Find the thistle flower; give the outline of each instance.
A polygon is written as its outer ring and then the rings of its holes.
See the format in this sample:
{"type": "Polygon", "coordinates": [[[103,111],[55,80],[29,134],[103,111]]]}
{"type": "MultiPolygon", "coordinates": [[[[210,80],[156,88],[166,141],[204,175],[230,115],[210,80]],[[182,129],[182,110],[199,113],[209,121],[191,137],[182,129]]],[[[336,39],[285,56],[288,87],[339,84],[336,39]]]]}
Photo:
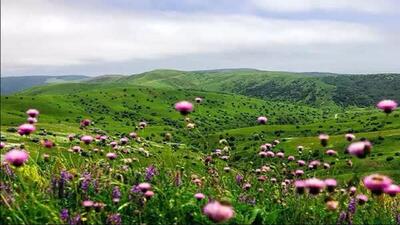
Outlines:
{"type": "Polygon", "coordinates": [[[0,149],[3,149],[6,145],[4,142],[0,142],[0,149]]]}
{"type": "Polygon", "coordinates": [[[21,136],[26,135],[30,135],[32,133],[36,130],[36,127],[34,125],[30,124],[23,124],[19,126],[17,131],[21,136]]]}
{"type": "Polygon", "coordinates": [[[121,192],[118,186],[114,186],[112,192],[112,199],[114,203],[118,203],[120,200],[121,196],[121,192]]]}
{"type": "Polygon", "coordinates": [[[33,124],[37,123],[37,119],[33,117],[29,117],[28,116],[27,121],[29,124],[33,124]]]}
{"type": "Polygon", "coordinates": [[[147,127],[147,122],[143,121],[139,123],[139,128],[141,129],[145,129],[143,128],[147,127]]]}
{"type": "Polygon", "coordinates": [[[198,97],[196,97],[195,100],[196,103],[200,103],[204,100],[202,98],[198,97]]]}
{"type": "Polygon", "coordinates": [[[106,156],[109,160],[113,160],[117,158],[117,154],[112,152],[110,152],[106,154],[106,156]]]}
{"type": "Polygon", "coordinates": [[[92,122],[88,119],[83,119],[85,120],[82,120],[80,124],[82,127],[86,127],[90,125],[91,123],[92,122]]]}
{"type": "Polygon", "coordinates": [[[355,198],[351,198],[348,206],[348,211],[350,214],[354,214],[356,210],[356,203],[355,198]]]}
{"type": "Polygon", "coordinates": [[[296,176],[302,176],[304,173],[304,171],[302,170],[296,170],[295,173],[296,176]]]}
{"type": "Polygon", "coordinates": [[[38,116],[39,115],[39,111],[35,109],[30,109],[26,111],[26,114],[29,116],[34,118],[38,116]]]}
{"type": "Polygon", "coordinates": [[[140,183],[137,187],[140,191],[145,192],[149,190],[151,190],[151,184],[147,183],[140,183]]]}
{"type": "Polygon", "coordinates": [[[85,135],[81,137],[81,141],[85,143],[85,144],[89,144],[93,141],[93,137],[88,135],[85,135]]]}
{"type": "Polygon", "coordinates": [[[364,204],[368,201],[368,197],[366,195],[360,194],[356,196],[356,200],[357,199],[359,205],[363,205],[364,204]]]}
{"type": "Polygon", "coordinates": [[[284,158],[284,153],[283,152],[279,152],[275,155],[279,158],[284,158]]]}
{"type": "Polygon", "coordinates": [[[372,144],[368,141],[359,141],[361,142],[356,142],[351,144],[347,149],[349,153],[358,157],[359,158],[365,158],[370,152],[372,148],[372,144]]]}
{"type": "Polygon", "coordinates": [[[65,209],[62,209],[60,213],[60,217],[62,221],[67,222],[69,218],[69,214],[68,209],[64,208],[65,209]]]}
{"type": "Polygon", "coordinates": [[[330,156],[337,155],[337,152],[334,150],[330,150],[332,149],[328,150],[327,149],[326,154],[330,156]]]}
{"type": "Polygon", "coordinates": [[[378,108],[383,111],[387,114],[388,114],[394,111],[394,109],[395,111],[398,105],[397,102],[396,102],[392,100],[383,100],[381,101],[377,104],[377,106],[378,108]]]}
{"type": "Polygon", "coordinates": [[[50,140],[46,140],[48,139],[42,141],[42,145],[46,148],[52,148],[55,144],[50,140]]]}
{"type": "Polygon", "coordinates": [[[302,146],[297,146],[298,151],[303,151],[304,149],[304,147],[302,146]]]}
{"type": "Polygon", "coordinates": [[[83,175],[83,179],[81,185],[81,189],[83,192],[87,192],[91,181],[91,174],[89,172],[85,172],[83,175]]]}
{"type": "Polygon", "coordinates": [[[257,118],[257,122],[260,124],[266,124],[268,120],[267,117],[263,116],[261,116],[257,118]]]}
{"type": "Polygon", "coordinates": [[[90,200],[86,200],[81,203],[84,208],[89,209],[92,207],[93,207],[94,203],[94,202],[90,200]]]}
{"type": "Polygon", "coordinates": [[[310,194],[316,195],[320,193],[323,188],[324,190],[325,186],[325,182],[319,179],[315,178],[311,178],[306,180],[305,179],[305,184],[308,189],[310,194]]]}
{"type": "Polygon", "coordinates": [[[193,111],[193,104],[187,101],[181,101],[175,104],[175,109],[181,113],[183,115],[187,115],[193,111]]]}
{"type": "Polygon", "coordinates": [[[240,185],[242,182],[244,177],[242,175],[238,174],[237,174],[235,179],[237,184],[240,185]]]}
{"type": "Polygon", "coordinates": [[[354,134],[348,133],[346,134],[345,135],[346,140],[350,142],[354,140],[356,138],[354,134]]]}
{"type": "Polygon", "coordinates": [[[305,191],[306,183],[304,181],[300,180],[296,180],[294,183],[295,189],[296,187],[296,192],[299,194],[303,194],[305,191]]]}
{"type": "Polygon", "coordinates": [[[392,180],[388,177],[383,175],[377,174],[373,174],[364,178],[363,181],[364,185],[369,189],[370,189],[373,194],[379,195],[383,193],[385,188],[389,187],[392,183],[392,180]]]}
{"type": "Polygon", "coordinates": [[[232,207],[233,206],[221,204],[220,202],[216,201],[211,201],[213,202],[209,202],[203,209],[203,213],[211,220],[217,223],[223,222],[228,220],[234,216],[234,211],[232,207]]]}
{"type": "Polygon", "coordinates": [[[267,151],[266,154],[266,156],[271,158],[275,157],[275,153],[271,151],[267,151]]]}
{"type": "Polygon", "coordinates": [[[305,161],[301,160],[298,160],[297,163],[299,166],[304,166],[306,164],[305,161]]]}
{"type": "Polygon", "coordinates": [[[128,138],[124,137],[120,139],[121,146],[122,145],[124,145],[128,143],[128,138]]]}
{"type": "Polygon", "coordinates": [[[320,142],[323,147],[326,147],[328,143],[329,137],[329,135],[325,134],[320,134],[319,137],[320,142]]]}
{"type": "Polygon", "coordinates": [[[335,189],[337,185],[337,181],[334,179],[327,179],[324,181],[328,191],[330,192],[334,192],[335,189]]]}
{"type": "Polygon", "coordinates": [[[122,223],[122,221],[121,217],[119,213],[115,213],[117,214],[112,214],[108,215],[107,220],[107,225],[121,225],[122,223]]]}
{"type": "Polygon", "coordinates": [[[136,132],[132,132],[128,135],[133,139],[134,139],[138,137],[137,133],[136,132]]]}
{"type": "Polygon", "coordinates": [[[150,190],[149,190],[145,192],[144,195],[147,199],[149,199],[153,197],[154,196],[154,192],[150,190]]]}
{"type": "Polygon", "coordinates": [[[251,188],[251,184],[249,183],[245,183],[243,186],[244,191],[245,190],[249,190],[251,188]]]}
{"type": "Polygon", "coordinates": [[[400,186],[393,184],[391,184],[391,185],[385,188],[384,187],[384,192],[392,197],[395,197],[396,195],[396,194],[400,193],[400,186]]]}
{"type": "Polygon", "coordinates": [[[193,196],[198,200],[201,200],[205,198],[205,195],[202,193],[197,193],[193,196]]]}
{"type": "Polygon", "coordinates": [[[29,154],[26,151],[22,150],[17,150],[13,149],[5,154],[4,159],[9,163],[17,167],[19,167],[23,165],[28,159],[29,158],[29,154]]]}
{"type": "Polygon", "coordinates": [[[151,164],[148,168],[147,166],[145,173],[146,173],[145,178],[145,180],[149,182],[150,181],[151,181],[153,177],[156,173],[157,172],[156,168],[152,165],[151,164]]]}
{"type": "Polygon", "coordinates": [[[289,156],[288,159],[288,161],[294,161],[295,159],[295,157],[293,156],[289,156]]]}

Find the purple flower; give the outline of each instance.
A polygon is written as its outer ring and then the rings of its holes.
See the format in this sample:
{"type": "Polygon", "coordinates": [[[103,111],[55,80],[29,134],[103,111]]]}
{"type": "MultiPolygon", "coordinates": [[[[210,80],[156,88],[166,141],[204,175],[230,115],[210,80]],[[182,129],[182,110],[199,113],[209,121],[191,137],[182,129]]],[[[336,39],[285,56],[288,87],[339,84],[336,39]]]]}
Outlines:
{"type": "Polygon", "coordinates": [[[69,216],[69,214],[68,209],[65,208],[61,210],[60,215],[61,220],[66,221],[68,220],[69,216]]]}
{"type": "Polygon", "coordinates": [[[241,184],[243,180],[243,176],[239,174],[237,174],[236,177],[236,182],[239,186],[241,184]]]}
{"type": "Polygon", "coordinates": [[[70,219],[70,225],[78,225],[82,224],[81,217],[81,215],[80,214],[76,215],[71,221],[70,219]]]}
{"type": "Polygon", "coordinates": [[[149,165],[151,166],[147,167],[145,173],[146,171],[145,180],[149,182],[150,181],[151,181],[153,177],[156,173],[157,172],[155,167],[153,165],[149,165]]]}
{"type": "Polygon", "coordinates": [[[91,177],[90,173],[86,172],[83,175],[83,180],[81,184],[81,188],[83,192],[87,192],[88,189],[91,181],[91,177]]]}
{"type": "Polygon", "coordinates": [[[350,214],[354,214],[356,210],[356,202],[355,198],[351,198],[351,199],[348,206],[348,211],[350,214]]]}
{"type": "Polygon", "coordinates": [[[118,202],[119,202],[121,197],[121,193],[119,188],[118,186],[114,186],[113,191],[112,189],[112,194],[113,202],[117,203],[118,202]]]}
{"type": "Polygon", "coordinates": [[[347,215],[345,211],[342,211],[339,215],[338,222],[337,223],[338,225],[343,224],[343,222],[347,219],[347,215]]]}
{"type": "Polygon", "coordinates": [[[108,215],[107,220],[107,224],[110,225],[121,225],[122,223],[121,217],[120,214],[116,213],[117,214],[112,214],[108,215]]]}

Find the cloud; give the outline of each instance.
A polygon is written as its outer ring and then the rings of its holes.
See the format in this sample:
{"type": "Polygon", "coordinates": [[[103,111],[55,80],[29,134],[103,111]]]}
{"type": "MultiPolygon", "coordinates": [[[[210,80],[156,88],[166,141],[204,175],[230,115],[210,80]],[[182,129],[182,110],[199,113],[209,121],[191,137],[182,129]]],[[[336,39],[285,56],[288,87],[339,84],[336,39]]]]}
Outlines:
{"type": "MultiPolygon", "coordinates": [[[[3,73],[17,74],[37,71],[60,70],[55,68],[78,68],[82,71],[97,71],[90,67],[113,69],[116,73],[121,72],[119,65],[124,64],[124,71],[130,70],[128,64],[132,64],[131,71],[140,70],[140,65],[136,62],[142,62],[146,69],[152,62],[154,68],[170,65],[179,68],[207,67],[207,59],[213,60],[209,65],[236,65],[238,61],[247,63],[238,67],[249,65],[260,68],[265,67],[263,58],[275,58],[269,62],[279,63],[294,55],[298,57],[328,57],[325,50],[348,52],[346,49],[357,46],[376,46],[386,41],[386,34],[379,29],[363,24],[322,20],[288,20],[264,17],[246,14],[222,14],[206,12],[148,11],[139,11],[114,8],[94,7],[63,3],[59,1],[46,1],[42,0],[20,1],[7,0],[2,3],[1,37],[2,41],[1,56],[1,65],[3,73]],[[193,61],[189,62],[186,57],[193,57],[193,61]],[[196,66],[195,61],[202,62],[196,66]],[[253,58],[254,54],[261,58],[253,58]],[[170,63],[176,59],[181,61],[170,63]],[[236,60],[228,63],[229,59],[236,60]]],[[[294,58],[291,64],[297,64],[294,58]]]]}
{"type": "Polygon", "coordinates": [[[351,11],[370,13],[376,13],[395,12],[399,9],[397,0],[278,0],[280,1],[272,0],[250,0],[258,9],[263,10],[277,12],[292,12],[321,11],[351,11]]]}

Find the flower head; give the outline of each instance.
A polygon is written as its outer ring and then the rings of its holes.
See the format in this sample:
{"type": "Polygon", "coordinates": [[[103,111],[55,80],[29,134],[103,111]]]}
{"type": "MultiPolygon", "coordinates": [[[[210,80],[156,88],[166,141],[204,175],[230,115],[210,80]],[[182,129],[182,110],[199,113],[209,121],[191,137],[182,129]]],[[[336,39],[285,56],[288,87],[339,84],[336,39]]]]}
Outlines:
{"type": "Polygon", "coordinates": [[[257,118],[257,122],[260,124],[266,124],[268,120],[267,117],[263,116],[261,116],[257,118]]]}
{"type": "Polygon", "coordinates": [[[215,222],[220,223],[218,222],[223,222],[228,220],[234,216],[234,211],[232,207],[233,206],[221,204],[220,202],[216,201],[211,201],[213,202],[209,202],[203,209],[203,213],[210,219],[215,222]]]}
{"type": "Polygon", "coordinates": [[[39,115],[39,111],[35,109],[30,109],[26,111],[27,115],[34,118],[38,116],[39,115]]]}
{"type": "Polygon", "coordinates": [[[85,135],[81,137],[81,141],[85,143],[85,144],[89,144],[93,141],[93,137],[88,135],[85,135]]]}
{"type": "Polygon", "coordinates": [[[397,196],[395,195],[399,193],[400,193],[400,186],[393,184],[391,184],[391,185],[385,188],[384,187],[384,192],[389,195],[393,197],[397,196]]]}
{"type": "Polygon", "coordinates": [[[383,111],[388,114],[392,112],[396,109],[398,105],[397,102],[396,102],[392,100],[384,100],[380,101],[377,105],[377,107],[383,111]]]}
{"type": "Polygon", "coordinates": [[[26,151],[22,150],[16,150],[14,149],[6,153],[4,157],[6,161],[13,165],[17,167],[21,166],[28,160],[29,156],[29,155],[26,151]]]}
{"type": "Polygon", "coordinates": [[[368,176],[363,179],[364,186],[371,190],[372,193],[378,195],[382,194],[385,188],[387,188],[392,184],[392,180],[388,177],[383,175],[377,174],[373,174],[368,176]]]}
{"type": "Polygon", "coordinates": [[[325,188],[326,185],[325,182],[319,179],[315,178],[312,178],[305,180],[305,184],[311,194],[315,195],[320,193],[323,188],[325,188]]]}
{"type": "Polygon", "coordinates": [[[353,155],[358,157],[359,158],[365,158],[370,152],[372,148],[372,144],[368,141],[359,141],[361,142],[357,142],[350,144],[350,145],[347,149],[348,152],[353,155]]]}
{"type": "Polygon", "coordinates": [[[175,104],[175,109],[181,113],[183,115],[187,115],[193,111],[193,104],[187,101],[181,101],[175,104]]]}
{"type": "Polygon", "coordinates": [[[30,124],[23,124],[18,127],[18,131],[17,131],[21,136],[24,135],[28,135],[35,131],[36,129],[36,127],[34,125],[30,124]]]}

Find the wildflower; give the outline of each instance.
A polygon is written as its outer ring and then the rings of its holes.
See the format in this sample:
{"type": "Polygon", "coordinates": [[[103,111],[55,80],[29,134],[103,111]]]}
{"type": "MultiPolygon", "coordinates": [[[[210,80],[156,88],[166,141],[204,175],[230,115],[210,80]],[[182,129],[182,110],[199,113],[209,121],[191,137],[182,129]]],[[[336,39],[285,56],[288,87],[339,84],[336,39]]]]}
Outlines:
{"type": "Polygon", "coordinates": [[[112,199],[114,203],[118,203],[119,202],[121,197],[121,193],[119,188],[118,186],[114,186],[113,190],[112,191],[112,199]]]}
{"type": "Polygon", "coordinates": [[[354,214],[356,210],[356,203],[355,198],[351,198],[348,206],[348,212],[352,214],[354,214]]]}
{"type": "Polygon", "coordinates": [[[210,219],[215,222],[220,223],[218,222],[223,222],[228,220],[234,216],[234,212],[233,208],[229,205],[224,205],[217,201],[211,201],[213,202],[209,202],[203,209],[203,213],[210,219]]]}
{"type": "Polygon", "coordinates": [[[368,197],[366,195],[360,194],[356,196],[356,200],[357,199],[359,205],[363,205],[364,204],[368,201],[368,197]]]}
{"type": "Polygon", "coordinates": [[[299,166],[304,166],[306,164],[305,161],[301,160],[298,160],[297,163],[299,166]]]}
{"type": "Polygon", "coordinates": [[[151,181],[153,177],[156,173],[157,172],[155,167],[153,165],[149,165],[151,166],[147,167],[145,173],[146,173],[145,178],[145,180],[149,182],[150,181],[151,181]]]}
{"type": "Polygon", "coordinates": [[[279,152],[275,155],[279,158],[284,158],[284,153],[283,152],[279,152]]]}
{"type": "Polygon", "coordinates": [[[150,190],[149,190],[145,192],[144,195],[147,199],[149,199],[153,197],[154,196],[154,192],[150,190]]]}
{"type": "Polygon", "coordinates": [[[204,100],[202,98],[198,97],[196,97],[195,100],[196,103],[200,103],[204,100]]]}
{"type": "Polygon", "coordinates": [[[133,132],[132,132],[128,135],[133,139],[134,139],[138,137],[137,133],[133,132]]]}
{"type": "Polygon", "coordinates": [[[393,184],[391,184],[391,185],[385,188],[384,187],[384,192],[392,197],[395,197],[396,195],[396,194],[400,193],[400,186],[393,184]]]}
{"type": "Polygon", "coordinates": [[[323,147],[327,146],[329,138],[330,137],[326,134],[320,134],[319,136],[320,142],[323,147]]]}
{"type": "Polygon", "coordinates": [[[138,189],[143,192],[145,192],[151,189],[151,184],[147,183],[141,183],[138,185],[138,189]]]}
{"type": "Polygon", "coordinates": [[[39,111],[35,109],[30,109],[26,111],[27,115],[34,118],[38,116],[39,115],[39,111]]]}
{"type": "Polygon", "coordinates": [[[335,189],[337,185],[337,181],[334,179],[327,179],[323,182],[325,182],[327,189],[329,192],[333,192],[335,189]]]}
{"type": "Polygon", "coordinates": [[[300,180],[296,180],[294,184],[296,189],[296,192],[299,194],[303,194],[305,191],[306,183],[304,181],[300,180]]]}
{"type": "Polygon", "coordinates": [[[106,154],[106,157],[111,160],[113,160],[117,158],[117,154],[112,152],[110,152],[106,154]]]}
{"type": "Polygon", "coordinates": [[[175,109],[181,113],[183,115],[187,115],[193,111],[193,104],[187,101],[181,101],[175,104],[175,109]]]}
{"type": "Polygon", "coordinates": [[[304,173],[304,171],[302,170],[296,170],[295,173],[296,176],[302,176],[304,173]]]}
{"type": "Polygon", "coordinates": [[[335,211],[338,207],[339,203],[338,201],[330,200],[326,202],[326,206],[328,210],[333,211],[335,211]]]}
{"type": "Polygon", "coordinates": [[[88,135],[85,135],[81,137],[81,141],[85,143],[85,144],[89,144],[93,141],[93,137],[88,135]]]}
{"type": "Polygon", "coordinates": [[[86,200],[82,202],[82,206],[87,209],[91,208],[92,206],[93,208],[94,202],[90,200],[86,200]]]}
{"type": "Polygon", "coordinates": [[[372,148],[372,144],[368,141],[359,141],[361,142],[356,142],[351,144],[347,149],[349,153],[358,157],[359,158],[365,158],[370,152],[372,148]]]}
{"type": "Polygon", "coordinates": [[[69,214],[68,209],[65,208],[61,210],[60,215],[61,220],[65,222],[69,219],[69,214]]]}
{"type": "Polygon", "coordinates": [[[197,193],[193,196],[198,200],[201,200],[205,198],[205,195],[202,193],[197,193]]]}
{"type": "Polygon", "coordinates": [[[384,100],[380,101],[377,105],[377,107],[383,111],[387,114],[391,113],[392,112],[396,109],[398,105],[397,102],[396,102],[392,100],[384,100]]]}
{"type": "Polygon", "coordinates": [[[379,195],[383,193],[384,189],[388,187],[392,184],[392,180],[388,177],[383,175],[377,174],[373,174],[364,178],[363,181],[364,185],[369,189],[370,189],[373,194],[379,195]]]}
{"type": "Polygon", "coordinates": [[[36,129],[36,127],[34,125],[30,124],[23,124],[19,126],[17,131],[21,136],[24,135],[28,135],[35,131],[36,129]]]}
{"type": "Polygon", "coordinates": [[[239,174],[236,175],[236,180],[235,178],[237,185],[238,183],[238,185],[242,183],[243,179],[243,176],[239,174]]]}
{"type": "Polygon", "coordinates": [[[288,161],[294,161],[295,159],[295,157],[293,156],[289,156],[288,159],[288,161]]]}
{"type": "Polygon", "coordinates": [[[17,150],[13,149],[5,154],[4,159],[11,164],[17,167],[19,167],[21,166],[28,160],[29,156],[29,155],[26,151],[22,150],[17,150]]]}
{"type": "Polygon", "coordinates": [[[52,148],[55,144],[50,140],[46,140],[48,139],[42,141],[42,145],[46,148],[52,148]]]}
{"type": "Polygon", "coordinates": [[[82,127],[86,127],[90,125],[91,123],[92,122],[88,119],[83,119],[85,120],[82,120],[80,124],[82,127]]]}
{"type": "Polygon", "coordinates": [[[267,117],[263,116],[261,116],[257,118],[257,122],[260,124],[266,124],[268,120],[267,117]]]}
{"type": "Polygon", "coordinates": [[[0,149],[3,149],[6,145],[4,142],[0,142],[0,149]]]}
{"type": "Polygon", "coordinates": [[[350,133],[349,133],[345,134],[346,141],[347,140],[350,142],[355,139],[355,135],[350,133]]]}
{"type": "Polygon", "coordinates": [[[305,184],[311,194],[316,195],[320,193],[323,188],[325,188],[325,182],[316,178],[312,178],[305,180],[305,184]]]}
{"type": "Polygon", "coordinates": [[[122,220],[120,214],[116,213],[117,214],[112,214],[108,215],[107,220],[107,225],[120,225],[122,224],[122,220]]]}
{"type": "Polygon", "coordinates": [[[29,117],[28,116],[27,121],[29,124],[33,124],[37,123],[37,119],[33,117],[29,117]]]}
{"type": "Polygon", "coordinates": [[[328,150],[327,149],[326,154],[330,156],[337,155],[337,152],[334,150],[328,150]]]}

